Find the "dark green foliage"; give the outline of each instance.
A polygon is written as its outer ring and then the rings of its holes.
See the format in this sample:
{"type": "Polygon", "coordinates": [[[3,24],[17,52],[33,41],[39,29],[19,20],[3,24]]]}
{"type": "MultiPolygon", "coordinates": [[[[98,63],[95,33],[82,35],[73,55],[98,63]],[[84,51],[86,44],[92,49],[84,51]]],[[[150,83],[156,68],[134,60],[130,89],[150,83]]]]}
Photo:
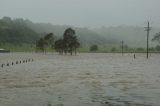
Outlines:
{"type": "Polygon", "coordinates": [[[152,41],[156,41],[160,43],[160,32],[158,33],[156,33],[153,39],[152,40],[152,41]]]}
{"type": "Polygon", "coordinates": [[[76,36],[75,35],[75,31],[71,28],[67,28],[69,29],[66,29],[63,36],[63,41],[65,42],[63,42],[65,46],[64,45],[65,49],[64,47],[65,54],[67,51],[71,51],[70,52],[72,56],[73,47],[75,43],[77,40],[76,36]]]}
{"type": "Polygon", "coordinates": [[[74,50],[76,55],[76,50],[80,45],[80,43],[79,43],[77,38],[75,34],[75,31],[71,28],[67,28],[64,33],[63,35],[63,39],[60,39],[55,42],[55,47],[56,51],[57,51],[61,54],[63,54],[63,51],[66,55],[68,51],[69,52],[70,52],[72,56],[73,49],[74,50]]]}
{"type": "Polygon", "coordinates": [[[49,33],[45,35],[44,39],[50,42],[48,43],[50,43],[54,40],[53,35],[53,33],[49,33]]]}
{"type": "Polygon", "coordinates": [[[53,33],[49,33],[44,36],[44,41],[45,39],[48,44],[48,46],[52,47],[54,43],[54,34],[53,33]]]}
{"type": "Polygon", "coordinates": [[[54,46],[55,50],[59,52],[61,54],[63,54],[64,46],[63,39],[58,39],[60,40],[55,41],[55,45],[54,46]]]}
{"type": "Polygon", "coordinates": [[[39,50],[45,51],[45,47],[49,44],[48,43],[44,38],[40,38],[36,43],[36,49],[41,49],[39,50]]]}
{"type": "Polygon", "coordinates": [[[96,45],[92,45],[90,48],[91,53],[92,52],[96,52],[98,50],[98,46],[96,45]]]}
{"type": "Polygon", "coordinates": [[[41,50],[46,53],[46,48],[48,47],[52,47],[54,40],[53,33],[49,33],[45,35],[44,38],[40,38],[36,43],[36,50],[40,49],[41,50]]]}

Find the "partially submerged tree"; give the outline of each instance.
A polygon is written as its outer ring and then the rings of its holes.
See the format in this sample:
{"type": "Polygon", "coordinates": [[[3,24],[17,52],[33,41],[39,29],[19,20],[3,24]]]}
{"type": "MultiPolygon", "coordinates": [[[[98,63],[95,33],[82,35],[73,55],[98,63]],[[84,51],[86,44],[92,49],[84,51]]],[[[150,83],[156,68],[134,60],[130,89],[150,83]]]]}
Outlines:
{"type": "Polygon", "coordinates": [[[71,54],[72,56],[73,46],[76,39],[75,32],[72,28],[69,28],[65,30],[63,37],[65,48],[64,53],[65,51],[65,55],[66,54],[68,50],[71,54]]]}
{"type": "Polygon", "coordinates": [[[59,52],[61,54],[63,54],[63,51],[66,55],[68,51],[69,52],[71,53],[72,56],[72,54],[74,49],[76,55],[76,51],[77,49],[80,45],[80,43],[79,43],[77,38],[75,34],[75,31],[71,28],[67,28],[69,29],[66,29],[63,35],[63,39],[60,39],[55,42],[55,50],[59,52]]]}
{"type": "Polygon", "coordinates": [[[42,50],[46,55],[46,48],[48,47],[52,47],[54,40],[53,33],[49,33],[45,35],[44,38],[40,38],[36,43],[36,50],[38,49],[42,50]]]}
{"type": "Polygon", "coordinates": [[[98,46],[96,45],[92,45],[90,48],[91,53],[92,52],[96,52],[98,50],[98,46]]]}
{"type": "Polygon", "coordinates": [[[38,49],[42,51],[46,54],[46,46],[48,46],[48,45],[47,41],[43,38],[40,38],[36,43],[36,53],[38,49]]]}
{"type": "Polygon", "coordinates": [[[56,51],[57,51],[61,54],[63,54],[64,48],[64,46],[63,39],[58,39],[60,40],[55,41],[54,47],[56,51]]]}

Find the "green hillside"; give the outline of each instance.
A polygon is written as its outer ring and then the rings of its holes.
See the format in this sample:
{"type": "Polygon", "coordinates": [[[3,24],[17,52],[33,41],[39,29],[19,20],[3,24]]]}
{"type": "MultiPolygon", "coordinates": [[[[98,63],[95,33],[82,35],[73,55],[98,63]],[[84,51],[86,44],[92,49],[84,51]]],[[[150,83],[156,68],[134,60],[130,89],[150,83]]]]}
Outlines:
{"type": "Polygon", "coordinates": [[[35,43],[36,40],[39,39],[39,35],[33,30],[25,25],[23,22],[24,21],[18,20],[12,20],[12,19],[8,17],[4,17],[3,19],[0,19],[0,44],[2,45],[6,43],[15,44],[13,45],[18,45],[26,43],[27,44],[35,43]]]}

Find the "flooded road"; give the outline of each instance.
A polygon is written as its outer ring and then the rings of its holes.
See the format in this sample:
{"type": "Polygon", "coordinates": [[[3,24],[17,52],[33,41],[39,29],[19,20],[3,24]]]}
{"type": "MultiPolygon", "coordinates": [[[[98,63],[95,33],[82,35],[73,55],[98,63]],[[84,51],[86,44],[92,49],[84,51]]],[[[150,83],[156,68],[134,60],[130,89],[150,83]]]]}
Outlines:
{"type": "Polygon", "coordinates": [[[0,67],[0,106],[47,106],[47,104],[52,104],[52,106],[160,106],[160,54],[152,54],[149,59],[146,59],[145,54],[136,54],[136,59],[133,58],[133,54],[124,54],[124,57],[120,54],[90,53],[81,53],[76,56],[64,56],[56,54],[51,55],[51,54],[46,55],[30,53],[12,53],[8,54],[0,54],[0,65],[3,64],[10,63],[31,58],[35,59],[33,62],[29,62],[18,64],[8,66],[0,67]]]}

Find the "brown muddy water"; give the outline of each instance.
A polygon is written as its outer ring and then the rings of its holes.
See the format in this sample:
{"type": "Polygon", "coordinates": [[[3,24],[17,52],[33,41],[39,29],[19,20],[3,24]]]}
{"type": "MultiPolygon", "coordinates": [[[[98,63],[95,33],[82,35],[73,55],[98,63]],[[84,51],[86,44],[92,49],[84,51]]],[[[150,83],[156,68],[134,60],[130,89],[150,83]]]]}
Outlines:
{"type": "Polygon", "coordinates": [[[11,53],[7,54],[0,54],[0,65],[14,62],[31,58],[35,61],[19,64],[13,64],[13,66],[9,65],[9,66],[0,67],[0,106],[47,106],[48,104],[52,104],[52,106],[160,106],[160,54],[151,54],[150,58],[147,60],[144,54],[136,54],[136,59],[133,58],[133,54],[126,54],[122,57],[121,54],[85,53],[78,54],[77,56],[63,56],[56,54],[51,55],[51,54],[46,55],[30,53],[11,53]]]}

